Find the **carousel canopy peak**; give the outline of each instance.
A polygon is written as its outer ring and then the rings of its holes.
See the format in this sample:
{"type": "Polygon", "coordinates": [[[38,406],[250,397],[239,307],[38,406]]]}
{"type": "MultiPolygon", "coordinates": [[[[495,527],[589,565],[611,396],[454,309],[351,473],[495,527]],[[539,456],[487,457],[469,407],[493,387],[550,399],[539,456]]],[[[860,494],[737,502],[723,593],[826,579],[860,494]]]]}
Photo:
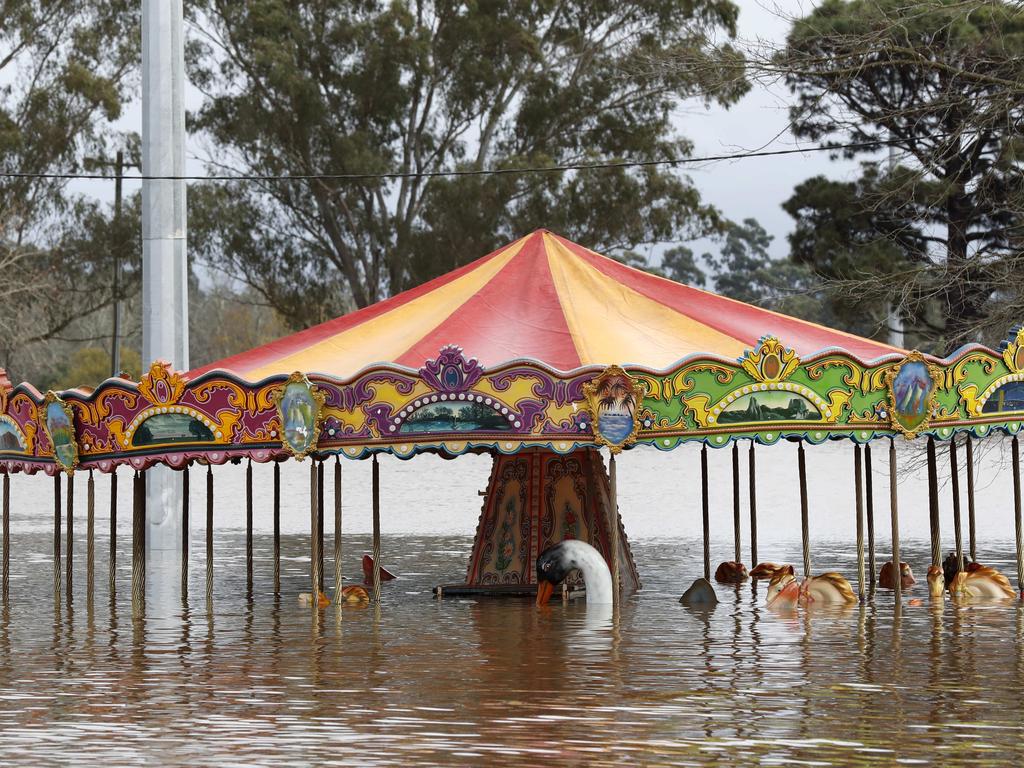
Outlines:
{"type": "Polygon", "coordinates": [[[768,333],[780,338],[801,357],[828,348],[841,348],[866,361],[902,350],[874,341],[791,317],[668,280],[625,265],[542,228],[438,278],[380,302],[256,348],[188,372],[190,380],[213,369],[227,369],[248,380],[300,370],[346,378],[374,363],[390,363],[417,369],[448,345],[456,344],[488,367],[516,359],[532,359],[562,372],[590,365],[628,364],[663,370],[687,355],[705,353],[736,359],[768,333]]]}

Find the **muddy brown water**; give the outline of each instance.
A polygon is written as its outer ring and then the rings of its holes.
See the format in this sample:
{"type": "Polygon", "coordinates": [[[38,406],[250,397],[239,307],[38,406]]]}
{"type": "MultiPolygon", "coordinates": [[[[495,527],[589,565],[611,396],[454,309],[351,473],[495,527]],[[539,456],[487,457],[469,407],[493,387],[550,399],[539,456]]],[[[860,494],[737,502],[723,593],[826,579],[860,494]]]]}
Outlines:
{"type": "MultiPolygon", "coordinates": [[[[1024,608],[1014,604],[930,605],[922,578],[929,557],[924,473],[900,483],[903,554],[921,580],[904,598],[922,597],[925,604],[895,611],[891,594],[879,591],[865,607],[779,614],[764,608],[764,585],[717,589],[722,602],[710,614],[687,610],[676,599],[701,569],[696,452],[624,454],[619,469],[622,512],[645,587],[613,616],[577,603],[538,610],[528,600],[432,599],[432,586],[462,579],[490,463],[479,457],[383,462],[384,564],[400,576],[384,586],[382,608],[313,611],[298,604],[297,594],[309,590],[308,465],[284,465],[282,595],[274,597],[267,467],[256,467],[255,579],[251,596],[246,591],[242,467],[217,468],[214,601],[204,601],[203,482],[193,480],[191,590],[186,602],[179,597],[177,556],[150,558],[146,612],[133,617],[130,599],[130,481],[122,475],[116,600],[107,591],[106,478],[97,478],[96,575],[92,601],[86,593],[84,479],[78,475],[72,602],[64,589],[55,607],[52,580],[52,480],[13,477],[11,595],[0,615],[0,765],[527,765],[531,766],[672,765],[1020,765],[1024,758],[1024,608]]],[[[855,575],[850,448],[843,445],[809,449],[813,569],[855,575]]],[[[793,450],[760,452],[760,560],[801,563],[793,450]]],[[[979,471],[979,558],[1015,580],[1011,495],[1004,462],[996,454],[979,471]]],[[[345,463],[344,574],[357,581],[360,555],[368,549],[368,462],[345,463]]],[[[729,453],[712,453],[712,560],[732,559],[729,453]]],[[[875,472],[879,566],[889,548],[886,476],[875,472]]],[[[943,489],[943,550],[952,547],[948,488],[943,489]]],[[[328,502],[326,573],[332,579],[331,506],[328,502]]],[[[744,556],[749,551],[744,498],[744,556]]]]}
{"type": "MultiPolygon", "coordinates": [[[[521,764],[525,765],[730,764],[889,765],[899,761],[947,764],[1018,765],[1024,759],[1021,684],[1024,680],[1024,609],[1014,605],[930,606],[922,584],[910,591],[927,603],[895,615],[891,596],[880,591],[866,608],[781,615],[764,608],[764,587],[718,588],[722,602],[710,613],[693,612],[675,602],[695,565],[685,559],[700,549],[697,540],[644,540],[633,543],[646,588],[623,605],[618,618],[577,603],[539,610],[527,601],[475,599],[434,601],[429,590],[462,568],[469,537],[385,537],[386,561],[401,577],[385,586],[382,609],[309,610],[294,598],[307,587],[308,540],[286,536],[282,597],[274,598],[269,536],[257,536],[254,593],[245,594],[244,535],[228,531],[217,537],[215,601],[207,611],[200,560],[195,559],[190,599],[165,601],[151,588],[145,615],[132,618],[126,551],[113,606],[106,595],[106,559],[97,555],[98,581],[90,604],[83,571],[77,571],[72,602],[54,607],[47,537],[25,533],[19,543],[36,554],[14,559],[9,608],[0,615],[0,764],[217,765],[440,765],[521,764]]],[[[820,546],[815,566],[851,571],[845,543],[820,546]]],[[[347,538],[347,573],[355,578],[366,537],[347,538]]],[[[989,548],[986,560],[1010,571],[1011,551],[989,548]]],[[[151,579],[177,575],[176,564],[150,562],[151,579]]],[[[799,545],[772,546],[772,554],[783,560],[798,560],[799,545]]],[[[906,559],[924,565],[928,550],[912,544],[906,559]]]]}

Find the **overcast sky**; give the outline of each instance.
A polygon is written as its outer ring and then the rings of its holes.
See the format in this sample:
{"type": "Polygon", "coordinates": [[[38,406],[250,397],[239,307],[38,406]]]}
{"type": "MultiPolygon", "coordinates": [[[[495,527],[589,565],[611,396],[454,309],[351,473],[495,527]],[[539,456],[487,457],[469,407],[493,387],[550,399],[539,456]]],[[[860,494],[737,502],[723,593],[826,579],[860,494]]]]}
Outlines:
{"type": "MultiPolygon", "coordinates": [[[[687,166],[685,170],[706,200],[716,206],[728,218],[737,221],[750,217],[756,218],[773,237],[772,254],[780,258],[787,253],[786,235],[792,230],[793,222],[781,207],[797,183],[816,174],[826,174],[834,178],[843,178],[852,173],[856,164],[846,161],[831,162],[826,153],[818,153],[715,162],[699,167],[687,166]]],[[[706,110],[699,104],[686,104],[678,111],[676,122],[681,134],[694,142],[696,157],[763,149],[776,149],[810,145],[797,143],[787,131],[789,94],[782,86],[770,91],[758,85],[731,109],[716,107],[706,110]]],[[[741,43],[760,39],[782,42],[789,28],[789,17],[806,15],[813,3],[796,0],[735,0],[740,7],[739,36],[741,43]]],[[[109,200],[113,195],[113,185],[105,182],[78,182],[73,189],[109,200]]],[[[120,122],[123,129],[141,131],[141,112],[138,104],[133,104],[120,122]]],[[[203,174],[202,147],[190,141],[188,173],[203,174]]],[[[201,94],[189,87],[186,108],[195,109],[201,105],[201,94]]],[[[713,242],[690,243],[696,254],[717,248],[713,242]]],[[[656,262],[663,247],[650,248],[650,259],[656,262]]],[[[126,194],[138,188],[138,183],[128,182],[126,194]]]]}

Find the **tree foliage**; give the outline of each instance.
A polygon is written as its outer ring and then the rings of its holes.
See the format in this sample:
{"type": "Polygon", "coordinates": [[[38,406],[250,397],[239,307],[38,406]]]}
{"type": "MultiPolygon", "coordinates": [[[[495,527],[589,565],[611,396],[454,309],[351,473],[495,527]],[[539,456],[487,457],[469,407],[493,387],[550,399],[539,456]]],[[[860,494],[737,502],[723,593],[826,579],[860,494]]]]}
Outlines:
{"type": "Polygon", "coordinates": [[[189,49],[190,75],[208,97],[190,125],[211,142],[211,158],[222,167],[265,176],[333,174],[357,177],[242,183],[200,193],[216,200],[217,215],[202,222],[193,242],[204,259],[247,283],[296,325],[305,325],[353,306],[363,306],[450,269],[538,226],[547,226],[596,247],[614,249],[715,231],[721,220],[684,177],[650,167],[638,172],[612,168],[527,175],[437,176],[444,173],[583,163],[599,158],[650,160],[687,155],[691,145],[671,129],[672,111],[683,98],[730,104],[746,89],[741,78],[722,86],[689,71],[635,75],[629,63],[648,54],[685,50],[735,70],[739,61],[730,46],[712,53],[707,43],[716,35],[734,33],[737,9],[730,0],[583,2],[579,0],[522,0],[463,3],[440,0],[352,3],[335,0],[201,0],[193,4],[192,20],[200,38],[189,49]]]}
{"type": "MultiPolygon", "coordinates": [[[[852,184],[833,184],[814,178],[800,187],[786,206],[799,222],[792,242],[795,257],[840,280],[847,296],[865,303],[896,302],[922,338],[930,338],[940,347],[1004,333],[1006,327],[992,328],[1007,302],[1021,307],[1017,285],[1023,265],[1019,260],[1024,208],[1021,156],[1024,119],[1024,15],[1010,3],[991,0],[827,0],[793,26],[785,48],[763,66],[783,74],[798,100],[791,113],[796,136],[828,142],[892,142],[893,158],[877,160],[852,184]]],[[[878,152],[877,148],[842,149],[847,157],[878,152]]]]}
{"type": "Polygon", "coordinates": [[[137,254],[138,229],[126,234],[104,207],[67,193],[66,180],[35,175],[80,171],[87,155],[101,153],[111,140],[110,123],[119,117],[124,102],[131,92],[139,50],[138,3],[125,0],[0,0],[0,171],[14,175],[0,176],[0,328],[0,365],[10,366],[12,355],[34,341],[60,336],[74,319],[112,301],[109,274],[103,270],[114,247],[137,254]]]}

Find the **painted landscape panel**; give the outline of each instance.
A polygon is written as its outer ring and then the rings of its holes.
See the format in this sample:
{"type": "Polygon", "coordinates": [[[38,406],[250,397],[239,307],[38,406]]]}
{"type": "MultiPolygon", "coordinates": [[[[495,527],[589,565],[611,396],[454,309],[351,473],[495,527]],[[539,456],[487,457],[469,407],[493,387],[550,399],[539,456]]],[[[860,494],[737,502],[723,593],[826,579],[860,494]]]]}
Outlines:
{"type": "Polygon", "coordinates": [[[817,409],[808,399],[794,392],[778,390],[769,390],[743,395],[728,406],[720,416],[718,420],[720,424],[749,423],[776,421],[800,421],[804,420],[815,421],[821,418],[817,409]]]}

